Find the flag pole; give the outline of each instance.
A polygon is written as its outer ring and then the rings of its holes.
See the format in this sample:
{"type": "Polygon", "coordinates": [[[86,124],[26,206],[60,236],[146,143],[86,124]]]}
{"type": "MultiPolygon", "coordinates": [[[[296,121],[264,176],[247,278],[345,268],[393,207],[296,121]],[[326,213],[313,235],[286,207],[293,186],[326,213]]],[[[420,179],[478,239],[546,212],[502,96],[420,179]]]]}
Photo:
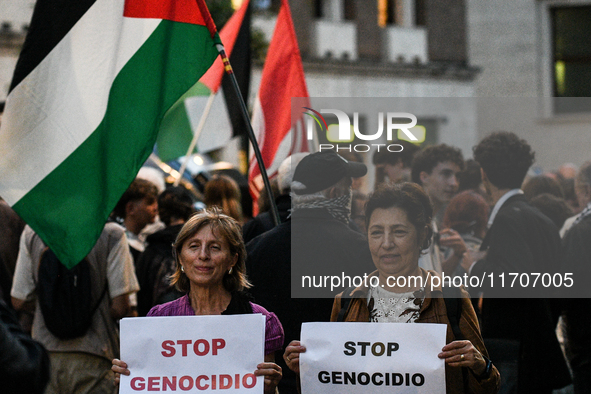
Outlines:
{"type": "Polygon", "coordinates": [[[241,112],[247,128],[249,139],[253,147],[254,152],[264,185],[268,195],[271,207],[271,214],[276,227],[280,223],[280,219],[278,209],[275,202],[268,176],[258,144],[252,126],[248,112],[239,87],[238,83],[234,74],[228,58],[225,52],[223,45],[218,43],[216,46],[222,58],[226,74],[230,77],[235,92],[239,100],[241,112]]]}
{"type": "Polygon", "coordinates": [[[215,24],[204,0],[195,0],[205,20],[204,21],[212,37],[216,42],[216,47],[222,59],[225,72],[231,79],[232,85],[238,99],[241,112],[246,125],[249,139],[252,145],[262,178],[263,182],[268,194],[271,207],[271,215],[276,227],[280,222],[279,214],[271,188],[268,176],[256,138],[252,126],[246,105],[242,96],[240,89],[229,60],[224,48],[219,38],[215,24]]]}
{"type": "Polygon", "coordinates": [[[183,175],[186,170],[191,155],[194,150],[199,137],[204,127],[206,119],[207,119],[213,103],[215,97],[215,93],[211,92],[209,96],[197,127],[182,164],[179,171],[180,175],[178,179],[175,180],[174,185],[175,187],[179,185],[181,181],[183,175]]]}

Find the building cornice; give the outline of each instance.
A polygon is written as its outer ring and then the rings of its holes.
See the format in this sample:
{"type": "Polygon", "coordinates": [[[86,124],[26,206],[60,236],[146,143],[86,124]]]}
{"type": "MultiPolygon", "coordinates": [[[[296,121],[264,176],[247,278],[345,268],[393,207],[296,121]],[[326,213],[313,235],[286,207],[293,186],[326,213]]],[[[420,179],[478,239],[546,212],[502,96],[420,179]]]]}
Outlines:
{"type": "Polygon", "coordinates": [[[480,72],[481,68],[454,63],[433,62],[425,64],[403,63],[388,63],[372,62],[367,60],[355,61],[341,61],[333,59],[303,58],[303,65],[306,72],[324,73],[334,75],[360,76],[406,78],[429,79],[459,81],[469,82],[473,81],[480,72]]]}

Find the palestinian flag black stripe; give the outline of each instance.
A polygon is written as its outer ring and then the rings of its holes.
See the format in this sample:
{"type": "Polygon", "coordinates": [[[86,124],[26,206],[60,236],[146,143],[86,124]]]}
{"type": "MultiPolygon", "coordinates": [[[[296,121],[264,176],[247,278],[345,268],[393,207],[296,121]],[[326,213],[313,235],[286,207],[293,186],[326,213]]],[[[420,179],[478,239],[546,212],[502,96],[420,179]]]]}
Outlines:
{"type": "Polygon", "coordinates": [[[10,91],[24,79],[50,52],[67,34],[78,21],[90,8],[94,4],[96,0],[79,0],[74,2],[70,0],[37,0],[28,33],[18,61],[16,67],[10,89],[10,91]]]}

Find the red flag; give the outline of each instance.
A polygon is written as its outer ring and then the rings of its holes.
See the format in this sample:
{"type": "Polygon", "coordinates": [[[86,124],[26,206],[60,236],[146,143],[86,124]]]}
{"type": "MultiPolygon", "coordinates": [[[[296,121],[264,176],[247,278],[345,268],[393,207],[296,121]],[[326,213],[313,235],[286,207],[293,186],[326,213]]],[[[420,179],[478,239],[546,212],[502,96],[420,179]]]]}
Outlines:
{"type": "MultiPolygon", "coordinates": [[[[252,121],[253,127],[261,152],[265,166],[270,179],[274,176],[283,160],[293,153],[309,151],[305,133],[303,114],[299,117],[292,120],[291,111],[291,97],[305,97],[305,105],[309,106],[309,96],[306,85],[301,58],[289,7],[287,0],[283,0],[264,66],[258,95],[255,104],[252,121]]],[[[249,171],[249,187],[255,203],[263,186],[262,180],[256,159],[251,155],[249,171]]]]}

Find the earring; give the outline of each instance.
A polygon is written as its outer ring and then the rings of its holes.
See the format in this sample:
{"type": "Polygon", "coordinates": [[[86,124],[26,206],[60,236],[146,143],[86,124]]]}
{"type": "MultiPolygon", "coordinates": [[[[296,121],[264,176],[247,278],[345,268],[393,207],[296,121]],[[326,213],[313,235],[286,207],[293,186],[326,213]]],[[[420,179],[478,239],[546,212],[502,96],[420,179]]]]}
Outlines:
{"type": "Polygon", "coordinates": [[[228,274],[232,274],[233,268],[234,267],[231,267],[228,272],[228,274]]]}
{"type": "Polygon", "coordinates": [[[184,266],[181,265],[181,271],[184,272],[185,270],[184,271],[184,266]]]}

